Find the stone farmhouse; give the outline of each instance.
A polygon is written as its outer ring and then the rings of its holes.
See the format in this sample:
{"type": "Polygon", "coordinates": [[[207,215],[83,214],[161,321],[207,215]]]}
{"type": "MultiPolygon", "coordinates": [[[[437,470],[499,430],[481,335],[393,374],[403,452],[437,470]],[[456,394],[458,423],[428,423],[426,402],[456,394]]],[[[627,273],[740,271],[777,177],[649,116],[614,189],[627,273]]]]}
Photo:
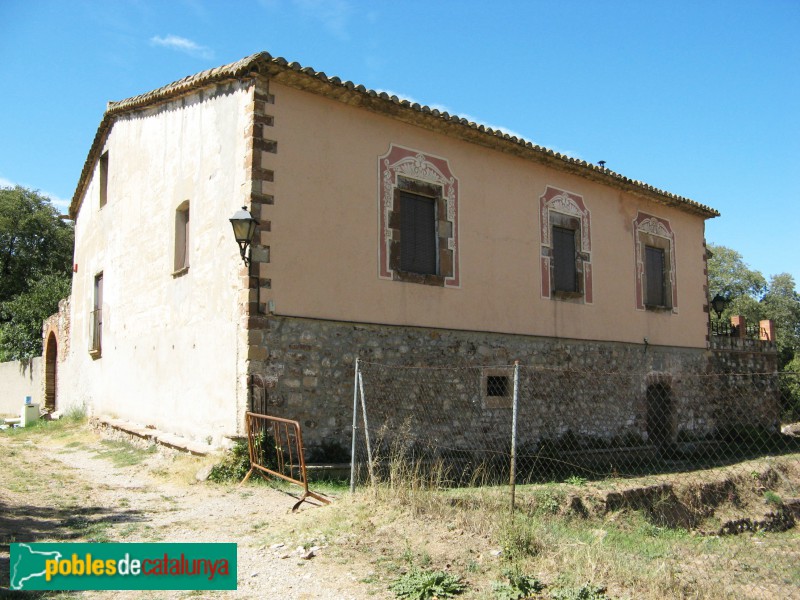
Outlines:
{"type": "MultiPolygon", "coordinates": [[[[48,391],[50,407],[83,402],[92,413],[135,422],[216,446],[243,432],[244,411],[252,408],[300,421],[307,444],[349,440],[355,358],[405,365],[544,363],[576,358],[586,367],[638,368],[644,355],[651,375],[631,392],[642,399],[653,380],[678,386],[682,371],[703,372],[715,359],[710,349],[704,223],[720,214],[710,207],[449,114],[368,89],[262,52],[125,100],[107,104],[69,208],[77,229],[72,295],[45,332],[45,354],[53,365],[48,391]],[[229,219],[243,205],[259,223],[244,263],[234,240],[229,219]]],[[[587,417],[610,435],[633,419],[610,406],[595,406],[587,417]]],[[[677,408],[703,421],[703,397],[677,408]]]]}

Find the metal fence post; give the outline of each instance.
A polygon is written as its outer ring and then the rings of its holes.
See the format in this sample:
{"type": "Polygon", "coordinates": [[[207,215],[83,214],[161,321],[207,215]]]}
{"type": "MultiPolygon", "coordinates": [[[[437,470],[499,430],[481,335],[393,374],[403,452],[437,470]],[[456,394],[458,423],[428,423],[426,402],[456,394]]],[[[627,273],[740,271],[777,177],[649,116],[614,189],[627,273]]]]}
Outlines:
{"type": "Polygon", "coordinates": [[[513,393],[512,416],[511,456],[510,473],[511,501],[511,510],[513,514],[515,506],[516,463],[516,444],[517,428],[519,376],[519,361],[514,361],[514,376],[513,393]]]}
{"type": "Polygon", "coordinates": [[[355,488],[355,473],[357,422],[358,399],[359,389],[359,358],[356,358],[355,364],[354,381],[353,411],[352,430],[351,457],[350,488],[350,492],[354,494],[355,488]]]}
{"type": "Polygon", "coordinates": [[[370,477],[370,483],[374,486],[375,482],[373,470],[373,458],[371,448],[371,444],[368,423],[363,380],[360,370],[358,374],[358,379],[364,427],[365,433],[365,438],[367,449],[368,465],[368,469],[370,477]]]}

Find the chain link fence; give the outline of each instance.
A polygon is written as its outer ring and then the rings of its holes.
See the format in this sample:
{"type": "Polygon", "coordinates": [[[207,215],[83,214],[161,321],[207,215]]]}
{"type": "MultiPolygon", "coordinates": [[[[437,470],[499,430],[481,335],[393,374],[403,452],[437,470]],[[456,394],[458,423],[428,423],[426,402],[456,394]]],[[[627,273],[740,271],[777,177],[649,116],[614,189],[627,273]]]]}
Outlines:
{"type": "MultiPolygon", "coordinates": [[[[675,364],[662,369],[611,368],[603,371],[574,364],[561,369],[527,364],[408,368],[360,361],[356,367],[353,424],[352,484],[384,489],[393,499],[422,502],[451,508],[442,518],[457,521],[456,511],[477,509],[483,518],[501,521],[500,514],[521,514],[535,521],[509,520],[517,538],[532,528],[549,540],[554,530],[564,532],[560,543],[596,551],[582,536],[618,531],[643,532],[635,543],[649,547],[646,539],[664,543],[658,558],[637,558],[639,552],[610,545],[607,554],[593,554],[616,586],[663,585],[662,591],[633,597],[797,597],[797,557],[800,556],[800,373],[758,373],[738,369],[710,373],[707,368],[680,369],[675,364]],[[652,575],[637,575],[623,585],[614,572],[623,572],[627,563],[654,570],[652,575]],[[567,520],[557,526],[534,520],[541,514],[567,520]],[[637,525],[636,517],[616,517],[617,511],[633,511],[650,525],[637,525]],[[656,574],[662,568],[674,574],[662,582],[656,574]],[[575,524],[589,517],[588,534],[575,524]],[[634,553],[620,564],[614,561],[629,550],[634,553]],[[659,532],[681,528],[684,532],[673,535],[659,532]],[[505,513],[504,505],[519,510],[505,513]]],[[[563,561],[562,568],[576,568],[568,548],[543,552],[542,561],[563,561]]]]}
{"type": "Polygon", "coordinates": [[[397,463],[442,487],[510,483],[524,483],[562,481],[570,477],[593,479],[632,477],[660,473],[689,472],[728,465],[761,456],[788,454],[800,451],[800,437],[796,437],[794,423],[800,421],[800,375],[793,373],[685,373],[678,376],[651,372],[563,369],[518,365],[445,367],[401,367],[364,362],[358,366],[354,419],[354,484],[383,479],[397,463]]]}

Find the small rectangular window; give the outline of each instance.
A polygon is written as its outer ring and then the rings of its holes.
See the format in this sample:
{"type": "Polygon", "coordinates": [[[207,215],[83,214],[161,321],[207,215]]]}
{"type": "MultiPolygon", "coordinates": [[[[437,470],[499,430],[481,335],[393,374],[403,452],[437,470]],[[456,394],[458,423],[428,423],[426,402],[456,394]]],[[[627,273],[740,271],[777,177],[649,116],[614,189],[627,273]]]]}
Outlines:
{"type": "Polygon", "coordinates": [[[664,249],[647,246],[645,248],[645,278],[646,282],[645,295],[645,304],[649,306],[666,307],[665,264],[664,249]]]}
{"type": "Polygon", "coordinates": [[[510,384],[509,377],[504,375],[500,376],[490,375],[486,377],[486,397],[508,397],[510,394],[510,384]]]}
{"type": "Polygon", "coordinates": [[[404,192],[400,196],[401,203],[400,212],[400,269],[406,272],[420,274],[437,274],[436,206],[435,199],[404,192]]]}
{"type": "Polygon", "coordinates": [[[174,256],[173,274],[177,275],[183,273],[189,268],[190,250],[190,209],[189,202],[187,201],[179,206],[175,213],[174,256]]]}
{"type": "Polygon", "coordinates": [[[554,291],[563,292],[579,292],[576,262],[576,230],[553,226],[554,291]]]}
{"type": "Polygon", "coordinates": [[[105,206],[107,202],[108,176],[109,153],[105,152],[101,156],[99,160],[99,205],[101,208],[105,206]]]}
{"type": "Polygon", "coordinates": [[[96,357],[100,356],[102,348],[102,326],[103,288],[103,273],[101,272],[95,276],[94,283],[93,309],[91,315],[90,349],[91,354],[96,357]]]}
{"type": "Polygon", "coordinates": [[[483,407],[487,409],[503,409],[512,408],[513,394],[512,373],[509,369],[499,368],[485,368],[482,373],[481,378],[483,407]]]}

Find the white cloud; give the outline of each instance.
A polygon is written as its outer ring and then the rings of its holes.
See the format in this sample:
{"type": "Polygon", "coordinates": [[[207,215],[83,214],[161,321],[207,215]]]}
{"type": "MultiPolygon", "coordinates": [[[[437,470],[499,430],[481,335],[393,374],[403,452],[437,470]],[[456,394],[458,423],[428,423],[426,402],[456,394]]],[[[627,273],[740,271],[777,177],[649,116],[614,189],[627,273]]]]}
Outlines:
{"type": "Polygon", "coordinates": [[[208,47],[202,46],[191,40],[171,34],[164,37],[158,36],[154,36],[149,40],[152,45],[164,47],[182,52],[195,57],[206,59],[211,59],[214,55],[213,51],[208,47]]]}
{"type": "Polygon", "coordinates": [[[12,188],[18,185],[26,188],[35,190],[36,192],[45,197],[57,208],[66,210],[70,204],[70,200],[66,200],[54,194],[41,190],[32,187],[24,184],[19,184],[0,176],[0,188],[12,188]]]}
{"type": "Polygon", "coordinates": [[[45,191],[40,191],[40,193],[48,198],[53,205],[60,209],[63,209],[65,213],[70,205],[71,201],[67,199],[63,199],[59,197],[49,193],[45,191]]]}
{"type": "MultiPolygon", "coordinates": [[[[455,112],[446,105],[438,104],[428,104],[429,108],[437,110],[441,112],[446,112],[451,115],[455,115],[466,120],[494,130],[499,130],[509,135],[535,143],[536,142],[511,128],[501,125],[497,125],[486,122],[477,117],[464,113],[455,112]]],[[[420,102],[409,95],[385,89],[377,89],[377,93],[385,92],[390,96],[394,95],[401,99],[405,99],[412,103],[417,103],[423,105],[424,103],[420,102]]],[[[575,156],[574,154],[552,149],[571,156],[575,156]]]]}
{"type": "Polygon", "coordinates": [[[346,0],[294,0],[294,4],[298,7],[305,16],[312,18],[320,22],[325,29],[330,33],[341,40],[345,41],[349,40],[348,25],[349,18],[353,11],[351,3],[346,0]]]}
{"type": "Polygon", "coordinates": [[[375,91],[380,94],[381,93],[385,93],[390,96],[396,96],[402,100],[406,100],[412,103],[420,103],[409,95],[387,89],[376,89],[375,91]]]}

